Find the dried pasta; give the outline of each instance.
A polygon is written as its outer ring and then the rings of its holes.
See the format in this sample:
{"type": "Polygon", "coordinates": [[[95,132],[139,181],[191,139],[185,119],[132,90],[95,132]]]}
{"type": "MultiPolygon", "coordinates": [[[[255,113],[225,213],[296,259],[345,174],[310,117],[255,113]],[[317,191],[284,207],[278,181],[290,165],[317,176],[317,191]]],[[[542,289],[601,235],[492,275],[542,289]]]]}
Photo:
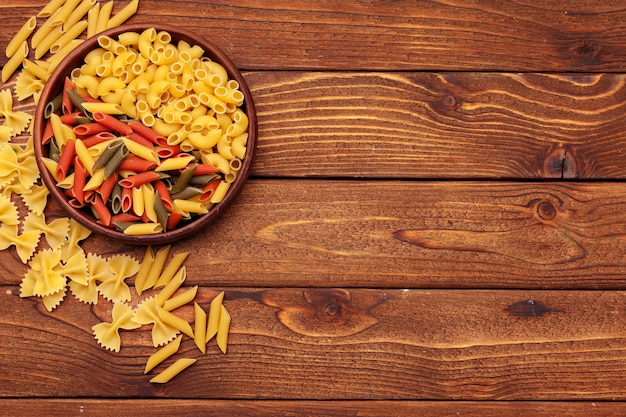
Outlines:
{"type": "Polygon", "coordinates": [[[144,325],[152,324],[152,341],[154,347],[159,347],[173,340],[178,335],[179,330],[163,322],[159,315],[157,306],[155,302],[155,298],[151,297],[143,301],[137,308],[134,313],[132,320],[139,324],[144,325]]]}
{"type": "Polygon", "coordinates": [[[120,302],[126,302],[131,300],[131,295],[129,286],[125,282],[126,279],[131,277],[137,273],[139,269],[139,263],[133,258],[127,255],[115,255],[109,259],[108,264],[113,276],[111,278],[101,282],[98,286],[98,291],[108,300],[120,302]]]}
{"type": "Polygon", "coordinates": [[[175,339],[164,346],[154,353],[149,357],[144,370],[144,374],[146,374],[154,368],[165,360],[173,355],[178,352],[182,339],[182,334],[175,339]]]}
{"type": "Polygon", "coordinates": [[[179,359],[163,371],[154,377],[149,381],[152,383],[166,383],[193,364],[197,361],[196,359],[182,358],[179,359]]]}
{"type": "Polygon", "coordinates": [[[119,352],[121,345],[121,339],[119,333],[119,329],[131,330],[142,326],[132,320],[133,312],[131,307],[121,302],[115,302],[112,311],[112,319],[111,323],[104,322],[94,325],[92,328],[95,338],[101,346],[111,351],[119,352]]]}

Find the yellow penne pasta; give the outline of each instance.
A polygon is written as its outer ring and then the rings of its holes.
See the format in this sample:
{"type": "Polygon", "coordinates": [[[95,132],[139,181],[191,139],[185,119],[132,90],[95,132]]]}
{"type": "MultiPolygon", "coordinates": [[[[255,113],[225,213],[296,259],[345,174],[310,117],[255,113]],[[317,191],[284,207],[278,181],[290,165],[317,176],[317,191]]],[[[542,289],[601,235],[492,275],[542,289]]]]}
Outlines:
{"type": "Polygon", "coordinates": [[[198,286],[194,286],[177,295],[170,298],[162,305],[165,310],[171,311],[189,303],[194,299],[197,293],[198,286]]]}
{"type": "MultiPolygon", "coordinates": [[[[82,0],[63,23],[63,32],[70,32],[75,25],[84,17],[93,6],[96,2],[96,0],[82,0]]],[[[86,30],[87,25],[85,25],[86,30]]]]}
{"type": "Polygon", "coordinates": [[[196,201],[188,200],[174,199],[173,201],[174,205],[178,211],[181,211],[187,213],[200,214],[204,214],[208,213],[208,209],[203,203],[196,201]]]}
{"type": "Polygon", "coordinates": [[[179,374],[184,370],[196,362],[196,359],[181,358],[157,375],[150,380],[151,383],[166,383],[179,374]]]}
{"type": "Polygon", "coordinates": [[[125,137],[123,138],[124,144],[129,151],[129,152],[135,155],[147,160],[152,161],[158,164],[159,162],[159,158],[154,149],[151,149],[137,143],[125,137]]]}
{"type": "Polygon", "coordinates": [[[57,145],[61,151],[69,139],[76,139],[74,131],[68,126],[62,123],[60,117],[56,114],[52,114],[49,119],[52,127],[53,133],[57,142],[57,145]]]}
{"type": "Polygon", "coordinates": [[[132,0],[122,8],[119,12],[112,16],[110,18],[107,25],[107,29],[113,28],[119,26],[135,14],[138,8],[139,0],[132,0]]]}
{"type": "Polygon", "coordinates": [[[27,59],[23,60],[23,69],[30,73],[34,76],[43,81],[47,81],[49,77],[48,71],[43,67],[37,63],[27,59]]]}
{"type": "Polygon", "coordinates": [[[100,3],[96,1],[96,4],[88,11],[87,18],[88,27],[87,28],[87,36],[90,37],[94,36],[97,33],[98,21],[100,10],[100,3]]]}
{"type": "Polygon", "coordinates": [[[224,181],[222,181],[218,186],[212,195],[210,199],[210,203],[216,204],[222,201],[231,185],[231,183],[224,181]]]}
{"type": "Polygon", "coordinates": [[[177,291],[186,279],[186,267],[182,266],[177,272],[172,279],[168,282],[166,286],[162,288],[155,298],[155,304],[160,307],[177,291]]]}
{"type": "Polygon", "coordinates": [[[66,0],[62,7],[58,10],[60,11],[49,18],[53,20],[52,21],[53,26],[61,26],[68,20],[71,15],[81,2],[83,0],[66,0]]]}
{"type": "Polygon", "coordinates": [[[44,23],[37,28],[32,35],[30,41],[31,47],[36,49],[40,42],[45,39],[47,35],[51,32],[54,27],[59,25],[53,25],[56,21],[55,18],[60,12],[62,8],[59,8],[47,19],[44,22],[44,23]]]}
{"type": "Polygon", "coordinates": [[[125,228],[123,232],[124,234],[132,236],[148,235],[162,233],[163,229],[160,223],[135,223],[125,228]]]}
{"type": "Polygon", "coordinates": [[[78,157],[89,174],[89,175],[93,175],[94,173],[93,167],[95,163],[95,161],[93,157],[81,139],[75,139],[75,152],[78,157]]]}
{"type": "Polygon", "coordinates": [[[184,157],[168,158],[161,161],[161,162],[154,171],[160,172],[165,171],[176,170],[184,168],[191,162],[196,159],[194,156],[186,156],[184,157]]]}
{"type": "Polygon", "coordinates": [[[95,170],[92,175],[87,182],[83,189],[84,191],[88,191],[95,190],[101,186],[105,179],[104,173],[105,169],[104,167],[95,170]]]}
{"type": "Polygon", "coordinates": [[[144,284],[142,287],[142,291],[145,291],[151,288],[153,288],[162,272],[163,268],[165,264],[171,248],[168,244],[167,246],[160,248],[154,256],[148,273],[144,284]]]}
{"type": "Polygon", "coordinates": [[[149,273],[155,257],[154,252],[151,246],[148,246],[146,250],[138,272],[135,278],[135,288],[138,294],[141,295],[149,273]]]}
{"type": "Polygon", "coordinates": [[[163,287],[168,284],[171,279],[175,276],[188,256],[188,252],[182,252],[174,255],[167,265],[163,270],[160,275],[154,287],[155,288],[159,288],[163,287]]]}
{"type": "Polygon", "coordinates": [[[120,115],[124,114],[124,110],[122,108],[120,104],[103,102],[102,103],[98,102],[84,102],[83,106],[87,111],[92,112],[101,112],[107,114],[116,115],[120,115]]]}
{"type": "Polygon", "coordinates": [[[132,210],[134,214],[140,217],[144,214],[145,208],[144,199],[144,195],[141,187],[134,187],[131,189],[132,197],[132,210]]]}
{"type": "Polygon", "coordinates": [[[47,60],[50,64],[49,72],[53,72],[56,68],[63,60],[68,54],[81,44],[85,40],[79,39],[75,39],[71,41],[49,58],[47,60]]]}
{"type": "Polygon", "coordinates": [[[165,360],[173,355],[178,352],[182,339],[182,335],[180,335],[175,339],[167,344],[149,357],[144,370],[145,375],[165,360]]]}
{"type": "Polygon", "coordinates": [[[51,53],[56,53],[69,43],[70,41],[75,39],[87,29],[88,23],[84,21],[79,21],[81,22],[77,22],[72,26],[59,38],[54,41],[51,45],[49,49],[51,53]]]}
{"type": "Polygon", "coordinates": [[[224,297],[224,292],[222,291],[212,300],[209,309],[207,320],[207,329],[205,337],[207,343],[213,337],[217,334],[219,328],[221,309],[224,297]]]}
{"type": "Polygon", "coordinates": [[[32,15],[24,24],[12,38],[9,42],[6,47],[5,52],[7,58],[11,58],[15,53],[19,51],[24,42],[26,42],[28,38],[34,30],[36,26],[36,17],[32,15]]]}
{"type": "Polygon", "coordinates": [[[170,312],[166,310],[161,307],[157,307],[158,314],[162,321],[168,325],[180,331],[184,334],[192,338],[194,337],[192,328],[189,323],[185,320],[170,312]]]}
{"type": "Polygon", "coordinates": [[[207,315],[200,305],[194,302],[194,341],[196,345],[202,353],[206,353],[206,333],[207,315]]]}
{"type": "Polygon", "coordinates": [[[53,13],[61,8],[65,2],[65,0],[51,0],[37,13],[37,17],[45,18],[50,17],[53,13]]]}
{"type": "Polygon", "coordinates": [[[228,337],[231,321],[230,315],[222,303],[216,339],[217,344],[221,351],[225,354],[227,350],[228,337]]]}
{"type": "Polygon", "coordinates": [[[107,29],[109,21],[112,11],[114,5],[114,1],[112,0],[105,3],[101,3],[100,10],[98,14],[98,19],[96,27],[96,33],[99,33],[107,29]]]}
{"type": "Polygon", "coordinates": [[[155,192],[153,186],[150,184],[144,184],[141,188],[144,207],[144,211],[145,215],[150,221],[154,222],[158,222],[158,217],[154,207],[155,201],[155,192]]]}
{"type": "Polygon", "coordinates": [[[28,46],[27,41],[23,41],[21,46],[19,46],[17,50],[5,64],[2,68],[1,75],[2,81],[3,83],[7,82],[10,77],[24,61],[28,54],[29,49],[28,46]]]}
{"type": "Polygon", "coordinates": [[[38,45],[35,50],[35,58],[40,59],[49,51],[51,47],[57,40],[61,38],[63,34],[61,25],[53,28],[47,36],[38,45]]]}

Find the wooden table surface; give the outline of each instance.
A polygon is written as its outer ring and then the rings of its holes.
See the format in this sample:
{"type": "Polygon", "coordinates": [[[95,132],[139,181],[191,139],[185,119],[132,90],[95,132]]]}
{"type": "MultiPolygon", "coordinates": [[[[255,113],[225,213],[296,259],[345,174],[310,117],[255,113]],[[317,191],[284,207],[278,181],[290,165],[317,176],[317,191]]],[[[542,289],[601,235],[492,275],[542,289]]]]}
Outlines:
{"type": "MultiPolygon", "coordinates": [[[[213,346],[203,356],[188,339],[180,350],[199,361],[166,385],[151,384],[142,369],[152,352],[149,327],[123,333],[120,353],[103,350],[93,338],[92,325],[110,319],[111,303],[86,306],[70,296],[49,313],[38,298],[19,298],[19,286],[26,269],[13,248],[0,253],[0,414],[39,416],[71,414],[91,415],[342,416],[626,416],[626,163],[626,2],[577,0],[319,1],[186,1],[142,0],[132,22],[165,22],[186,27],[212,40],[233,60],[249,84],[258,111],[259,139],[252,175],[236,203],[218,221],[191,239],[173,244],[172,252],[188,251],[186,286],[199,285],[198,302],[204,307],[222,289],[233,321],[226,355],[213,346]]],[[[21,25],[47,2],[40,0],[8,0],[1,5],[0,50],[21,25]]],[[[141,259],[145,250],[92,236],[83,243],[84,250],[107,257],[122,253],[141,259]]],[[[34,112],[32,101],[15,104],[18,110],[34,112]]],[[[180,313],[192,321],[192,308],[180,313]]],[[[2,87],[13,88],[15,76],[2,87]]]]}

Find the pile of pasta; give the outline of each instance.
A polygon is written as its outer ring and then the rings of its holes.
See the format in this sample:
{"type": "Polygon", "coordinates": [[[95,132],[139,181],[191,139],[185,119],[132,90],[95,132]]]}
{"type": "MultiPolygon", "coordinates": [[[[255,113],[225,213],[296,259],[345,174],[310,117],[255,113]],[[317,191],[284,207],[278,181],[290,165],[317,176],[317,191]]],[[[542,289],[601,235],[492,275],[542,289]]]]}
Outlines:
{"type": "MultiPolygon", "coordinates": [[[[223,305],[224,293],[218,293],[211,302],[207,313],[196,301],[197,287],[185,288],[186,269],[183,264],[188,253],[170,254],[170,245],[155,252],[149,246],[141,262],[127,255],[116,255],[106,258],[84,251],[82,244],[92,233],[74,219],[62,217],[51,220],[44,215],[49,191],[41,182],[34,155],[32,133],[32,114],[21,109],[38,103],[39,96],[51,73],[66,55],[83,41],[81,37],[94,35],[105,29],[118,26],[136,12],[139,0],[132,0],[113,15],[113,2],[98,3],[94,0],[51,0],[38,14],[27,21],[7,46],[6,53],[9,60],[2,69],[2,85],[0,89],[0,251],[14,247],[21,261],[28,267],[20,286],[20,297],[38,297],[50,313],[71,293],[81,303],[95,304],[103,299],[112,304],[111,321],[93,325],[94,340],[106,349],[117,352],[121,347],[120,330],[138,329],[152,325],[152,342],[157,351],[148,358],[144,373],[150,372],[179,350],[184,335],[191,337],[201,352],[205,352],[208,343],[214,336],[221,351],[225,353],[231,316],[223,305]],[[194,301],[194,325],[175,314],[176,309],[194,301]],[[134,290],[126,283],[134,278],[134,290]]],[[[164,383],[195,362],[196,358],[182,358],[174,362],[150,380],[155,383],[164,383]]]]}
{"type": "Polygon", "coordinates": [[[229,77],[224,66],[205,57],[203,48],[181,40],[173,43],[170,33],[149,28],[140,33],[130,32],[122,33],[115,39],[105,36],[98,36],[99,47],[87,53],[82,66],[72,71],[61,92],[46,108],[48,117],[42,142],[49,145],[49,158],[45,158],[46,165],[75,208],[87,207],[99,223],[131,235],[155,234],[170,230],[197,218],[222,201],[242,166],[248,137],[248,117],[241,108],[244,98],[237,82],[229,77]]]}

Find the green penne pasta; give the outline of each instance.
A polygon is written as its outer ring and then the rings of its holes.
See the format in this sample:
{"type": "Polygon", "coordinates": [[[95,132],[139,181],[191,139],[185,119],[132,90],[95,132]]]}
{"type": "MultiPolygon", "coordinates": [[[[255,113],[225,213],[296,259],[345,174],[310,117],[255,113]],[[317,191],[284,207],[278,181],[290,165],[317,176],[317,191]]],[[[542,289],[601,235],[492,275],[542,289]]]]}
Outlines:
{"type": "Polygon", "coordinates": [[[180,192],[185,189],[188,185],[195,171],[196,167],[195,166],[186,169],[182,172],[176,181],[171,188],[170,193],[173,194],[180,192]]]}
{"type": "Polygon", "coordinates": [[[201,189],[194,187],[189,186],[184,189],[178,192],[174,193],[171,194],[171,198],[174,200],[174,199],[185,200],[192,198],[203,193],[201,189]]]}

